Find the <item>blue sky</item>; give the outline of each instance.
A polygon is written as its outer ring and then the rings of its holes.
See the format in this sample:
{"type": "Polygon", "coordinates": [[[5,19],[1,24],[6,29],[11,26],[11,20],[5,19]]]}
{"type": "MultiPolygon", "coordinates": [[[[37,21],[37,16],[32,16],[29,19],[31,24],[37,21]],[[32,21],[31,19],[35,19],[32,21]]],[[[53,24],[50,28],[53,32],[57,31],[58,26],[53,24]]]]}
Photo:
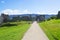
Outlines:
{"type": "Polygon", "coordinates": [[[43,14],[57,14],[60,9],[60,0],[0,0],[0,15],[3,11],[3,13],[10,14],[19,14],[30,13],[43,14]]]}

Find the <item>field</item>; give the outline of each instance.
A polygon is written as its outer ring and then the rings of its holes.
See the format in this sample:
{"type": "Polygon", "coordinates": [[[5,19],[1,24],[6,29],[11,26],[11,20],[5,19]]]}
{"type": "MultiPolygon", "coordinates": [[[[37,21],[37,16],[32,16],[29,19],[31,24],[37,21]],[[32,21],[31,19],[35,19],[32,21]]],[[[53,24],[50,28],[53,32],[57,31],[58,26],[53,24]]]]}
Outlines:
{"type": "Polygon", "coordinates": [[[13,22],[9,24],[6,24],[0,27],[0,40],[21,40],[24,34],[28,29],[30,27],[30,23],[29,23],[25,21],[26,22],[23,21],[21,22],[13,22]]]}
{"type": "Polygon", "coordinates": [[[51,21],[47,21],[40,23],[39,24],[48,37],[50,40],[60,40],[60,20],[49,20],[51,21]]]}

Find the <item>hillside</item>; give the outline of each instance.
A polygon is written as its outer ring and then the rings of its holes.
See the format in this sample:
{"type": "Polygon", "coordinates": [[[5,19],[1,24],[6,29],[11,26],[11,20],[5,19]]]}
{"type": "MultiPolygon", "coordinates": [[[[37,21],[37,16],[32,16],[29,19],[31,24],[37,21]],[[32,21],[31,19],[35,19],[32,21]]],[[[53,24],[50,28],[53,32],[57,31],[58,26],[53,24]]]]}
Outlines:
{"type": "MultiPolygon", "coordinates": [[[[19,15],[9,15],[10,18],[12,18],[16,16],[30,16],[31,15],[33,17],[41,15],[39,14],[23,14],[19,15]]],[[[46,14],[45,17],[45,19],[47,19],[53,16],[57,16],[55,15],[50,15],[46,14]]]]}
{"type": "Polygon", "coordinates": [[[46,21],[39,24],[46,34],[49,38],[51,40],[60,40],[60,20],[49,20],[51,21],[46,21]]]}
{"type": "Polygon", "coordinates": [[[0,40],[21,40],[26,31],[29,29],[30,24],[27,24],[30,22],[22,21],[20,22],[10,22],[10,24],[5,24],[1,26],[0,27],[0,40]]]}

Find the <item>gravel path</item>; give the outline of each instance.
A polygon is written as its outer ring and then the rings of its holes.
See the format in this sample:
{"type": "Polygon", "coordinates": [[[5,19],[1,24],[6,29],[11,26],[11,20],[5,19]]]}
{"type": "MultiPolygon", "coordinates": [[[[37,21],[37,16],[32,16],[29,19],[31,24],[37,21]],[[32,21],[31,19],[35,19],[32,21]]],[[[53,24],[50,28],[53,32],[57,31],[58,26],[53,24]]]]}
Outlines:
{"type": "Polygon", "coordinates": [[[21,39],[24,40],[50,40],[48,38],[43,31],[39,26],[37,22],[35,20],[29,29],[25,34],[23,38],[21,39]]]}

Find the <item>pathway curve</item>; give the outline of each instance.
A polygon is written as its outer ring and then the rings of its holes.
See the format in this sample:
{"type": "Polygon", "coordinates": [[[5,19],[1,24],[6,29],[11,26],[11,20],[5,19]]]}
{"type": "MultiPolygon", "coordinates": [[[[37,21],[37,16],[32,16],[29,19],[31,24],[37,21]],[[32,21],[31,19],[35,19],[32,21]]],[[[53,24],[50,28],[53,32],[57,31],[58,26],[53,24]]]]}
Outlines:
{"type": "Polygon", "coordinates": [[[23,38],[21,39],[24,40],[50,40],[48,38],[43,31],[39,26],[37,22],[35,20],[29,29],[25,34],[23,38]]]}

